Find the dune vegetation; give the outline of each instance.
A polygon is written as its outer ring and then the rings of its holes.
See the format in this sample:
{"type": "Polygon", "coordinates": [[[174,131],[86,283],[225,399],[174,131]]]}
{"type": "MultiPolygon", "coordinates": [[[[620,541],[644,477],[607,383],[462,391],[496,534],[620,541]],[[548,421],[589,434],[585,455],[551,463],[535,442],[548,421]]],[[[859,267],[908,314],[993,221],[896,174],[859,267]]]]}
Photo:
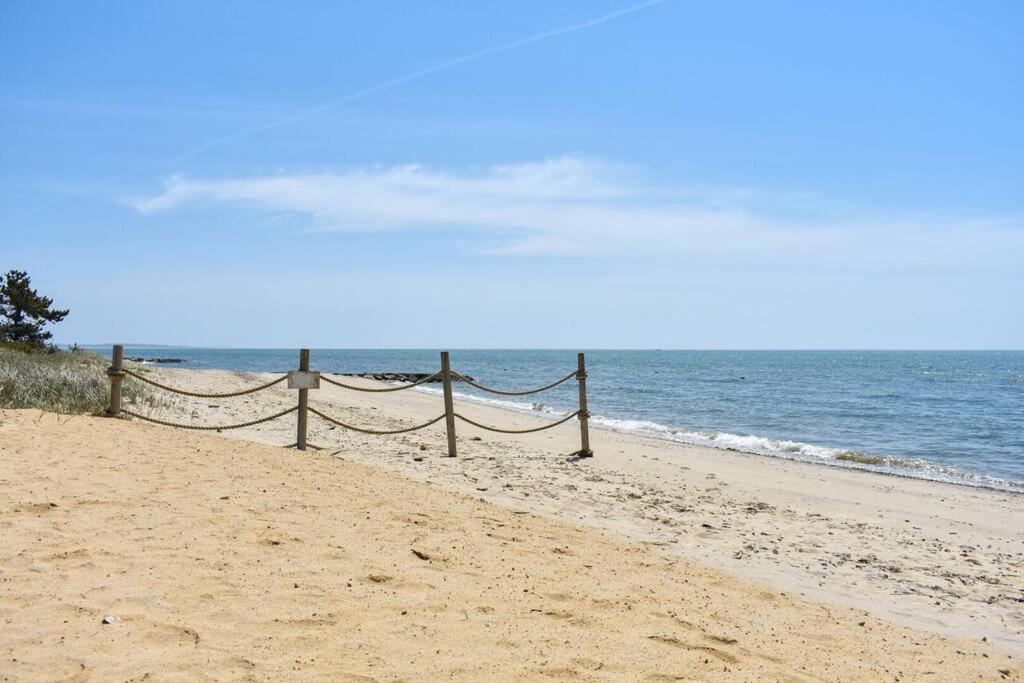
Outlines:
{"type": "MultiPolygon", "coordinates": [[[[110,384],[106,374],[108,360],[93,352],[77,349],[67,350],[28,351],[5,345],[0,347],[0,409],[30,408],[59,413],[78,414],[100,414],[108,407],[110,384]]],[[[123,384],[124,399],[129,403],[151,403],[152,400],[144,385],[128,377],[123,384]]]]}

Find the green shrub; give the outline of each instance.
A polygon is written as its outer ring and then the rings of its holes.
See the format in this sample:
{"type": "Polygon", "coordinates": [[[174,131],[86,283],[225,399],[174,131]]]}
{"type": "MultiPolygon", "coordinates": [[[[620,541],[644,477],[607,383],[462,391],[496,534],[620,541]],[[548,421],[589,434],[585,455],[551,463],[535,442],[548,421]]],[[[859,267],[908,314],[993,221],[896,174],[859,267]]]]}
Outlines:
{"type": "MultiPolygon", "coordinates": [[[[77,349],[70,351],[44,352],[26,352],[5,346],[0,347],[0,409],[32,408],[52,412],[78,414],[99,414],[105,411],[109,403],[110,382],[106,374],[108,360],[94,353],[77,349]]],[[[123,386],[123,397],[126,402],[152,404],[152,399],[143,384],[126,377],[123,386]]]]}

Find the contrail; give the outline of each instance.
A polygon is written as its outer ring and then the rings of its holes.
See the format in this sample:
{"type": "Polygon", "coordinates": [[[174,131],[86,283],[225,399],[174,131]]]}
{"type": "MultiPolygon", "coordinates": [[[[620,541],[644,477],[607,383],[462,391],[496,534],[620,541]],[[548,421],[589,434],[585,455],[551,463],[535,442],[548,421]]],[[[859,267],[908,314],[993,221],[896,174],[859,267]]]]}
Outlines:
{"type": "Polygon", "coordinates": [[[194,147],[171,159],[101,180],[87,189],[92,190],[111,182],[179,163],[222,145],[272,129],[292,124],[328,110],[442,71],[489,56],[599,25],[629,14],[663,3],[668,0],[648,0],[578,23],[538,33],[492,47],[479,50],[376,84],[334,100],[302,111],[284,118],[237,132],[194,147]]]}

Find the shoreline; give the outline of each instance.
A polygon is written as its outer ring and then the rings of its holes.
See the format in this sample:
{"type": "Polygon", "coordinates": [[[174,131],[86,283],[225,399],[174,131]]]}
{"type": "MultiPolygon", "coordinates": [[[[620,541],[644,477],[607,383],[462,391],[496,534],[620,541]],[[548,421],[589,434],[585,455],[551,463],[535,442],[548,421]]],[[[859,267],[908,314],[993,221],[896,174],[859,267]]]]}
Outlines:
{"type": "MultiPolygon", "coordinates": [[[[811,456],[800,457],[782,452],[770,453],[730,446],[721,446],[682,439],[672,438],[669,434],[696,433],[692,429],[672,427],[640,418],[630,419],[593,415],[589,428],[719,451],[725,451],[826,467],[867,472],[884,475],[1024,495],[1024,482],[963,470],[932,461],[907,457],[869,454],[830,446],[823,446],[766,437],[751,436],[752,438],[786,443],[797,443],[801,446],[847,453],[852,455],[911,463],[923,463],[940,471],[944,470],[956,473],[948,478],[912,474],[911,469],[863,462],[853,458],[815,458],[811,456]],[[639,423],[649,424],[656,429],[650,430],[636,428],[616,427],[608,422],[639,423]]],[[[452,391],[455,398],[554,421],[571,411],[556,411],[553,407],[543,403],[535,403],[551,410],[547,412],[517,402],[490,398],[464,392],[452,391]]],[[[417,387],[412,390],[437,396],[441,395],[441,390],[427,387],[417,387]]],[[[717,434],[727,434],[718,429],[717,434]]],[[[729,433],[728,436],[743,436],[729,433]]],[[[206,371],[202,369],[189,369],[199,371],[206,371]]]]}
{"type": "MultiPolygon", "coordinates": [[[[945,635],[987,639],[1018,655],[1024,654],[1024,523],[1024,496],[1009,492],[871,472],[704,447],[601,429],[590,433],[596,458],[574,463],[563,457],[579,448],[574,423],[536,434],[518,436],[496,435],[459,423],[459,459],[444,458],[444,425],[407,435],[380,438],[346,431],[310,417],[310,442],[333,456],[388,468],[430,483],[531,512],[603,529],[645,544],[665,554],[681,556],[812,599],[873,611],[884,618],[945,635]]],[[[311,392],[311,403],[353,424],[395,429],[435,416],[441,400],[428,392],[355,393],[331,387],[311,392]]],[[[221,425],[294,405],[294,392],[276,388],[244,399],[175,399],[161,417],[221,425]]],[[[263,382],[270,375],[229,371],[150,368],[163,382],[197,391],[219,391],[263,382]]],[[[285,419],[222,434],[228,437],[280,445],[294,442],[294,420],[285,419]]],[[[490,424],[520,429],[541,424],[540,416],[474,402],[471,415],[490,424]]],[[[381,385],[371,380],[351,380],[369,387],[381,385]]]]}
{"type": "MultiPolygon", "coordinates": [[[[656,417],[637,415],[615,417],[598,412],[591,416],[591,427],[721,450],[729,450],[794,461],[937,481],[987,489],[1024,493],[1024,472],[983,466],[973,459],[963,463],[948,463],[940,456],[904,453],[898,448],[871,448],[856,438],[847,438],[829,442],[827,438],[791,437],[793,433],[800,433],[799,427],[787,433],[773,432],[769,429],[733,431],[728,424],[697,427],[677,425],[674,421],[656,417]]],[[[573,404],[561,396],[560,409],[545,403],[524,402],[482,395],[469,388],[459,392],[460,384],[455,382],[456,398],[501,407],[545,417],[571,412],[573,404]]],[[[241,369],[212,365],[192,359],[184,370],[224,370],[238,372],[286,372],[263,367],[256,369],[241,369]]],[[[418,387],[417,390],[440,393],[436,387],[418,387]]],[[[159,367],[159,364],[145,363],[145,367],[159,367]]]]}

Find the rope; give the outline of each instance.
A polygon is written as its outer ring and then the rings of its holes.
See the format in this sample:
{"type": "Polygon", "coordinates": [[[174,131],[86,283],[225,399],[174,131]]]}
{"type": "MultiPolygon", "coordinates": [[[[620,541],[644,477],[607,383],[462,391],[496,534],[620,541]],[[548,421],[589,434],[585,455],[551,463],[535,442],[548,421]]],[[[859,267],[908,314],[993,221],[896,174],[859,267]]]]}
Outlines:
{"type": "Polygon", "coordinates": [[[251,421],[238,424],[219,426],[201,426],[169,422],[150,417],[124,409],[122,409],[122,413],[146,421],[165,426],[196,430],[209,431],[216,431],[236,429],[246,427],[265,422],[278,418],[298,410],[298,406],[294,406],[278,413],[251,421]]]}
{"type": "Polygon", "coordinates": [[[286,375],[262,385],[256,387],[234,392],[222,393],[208,393],[190,392],[166,385],[162,384],[130,370],[124,369],[123,373],[141,381],[167,391],[187,396],[203,398],[223,398],[240,396],[257,392],[275,385],[287,379],[286,375]]]}
{"type": "Polygon", "coordinates": [[[376,435],[392,435],[410,432],[425,428],[439,421],[446,416],[443,414],[422,424],[407,428],[392,430],[376,430],[358,427],[344,423],[319,411],[312,407],[308,407],[309,412],[317,415],[325,420],[343,428],[367,434],[376,435]]]}
{"type": "Polygon", "coordinates": [[[476,422],[458,413],[453,414],[458,418],[472,425],[484,430],[504,434],[522,434],[542,431],[557,426],[566,422],[572,418],[580,415],[580,411],[578,410],[561,419],[546,425],[534,428],[518,430],[510,430],[484,425],[476,422]]]}
{"type": "Polygon", "coordinates": [[[437,372],[433,374],[416,381],[409,384],[395,387],[375,388],[360,387],[346,384],[329,378],[329,377],[321,373],[321,379],[327,383],[347,389],[360,392],[379,393],[399,391],[411,388],[435,379],[442,373],[437,372]]]}
{"type": "Polygon", "coordinates": [[[510,396],[523,396],[542,392],[552,388],[561,384],[576,376],[578,372],[574,372],[556,381],[544,386],[534,389],[522,391],[505,391],[492,388],[486,386],[478,383],[456,372],[452,372],[453,377],[483,391],[499,395],[510,396]]]}

